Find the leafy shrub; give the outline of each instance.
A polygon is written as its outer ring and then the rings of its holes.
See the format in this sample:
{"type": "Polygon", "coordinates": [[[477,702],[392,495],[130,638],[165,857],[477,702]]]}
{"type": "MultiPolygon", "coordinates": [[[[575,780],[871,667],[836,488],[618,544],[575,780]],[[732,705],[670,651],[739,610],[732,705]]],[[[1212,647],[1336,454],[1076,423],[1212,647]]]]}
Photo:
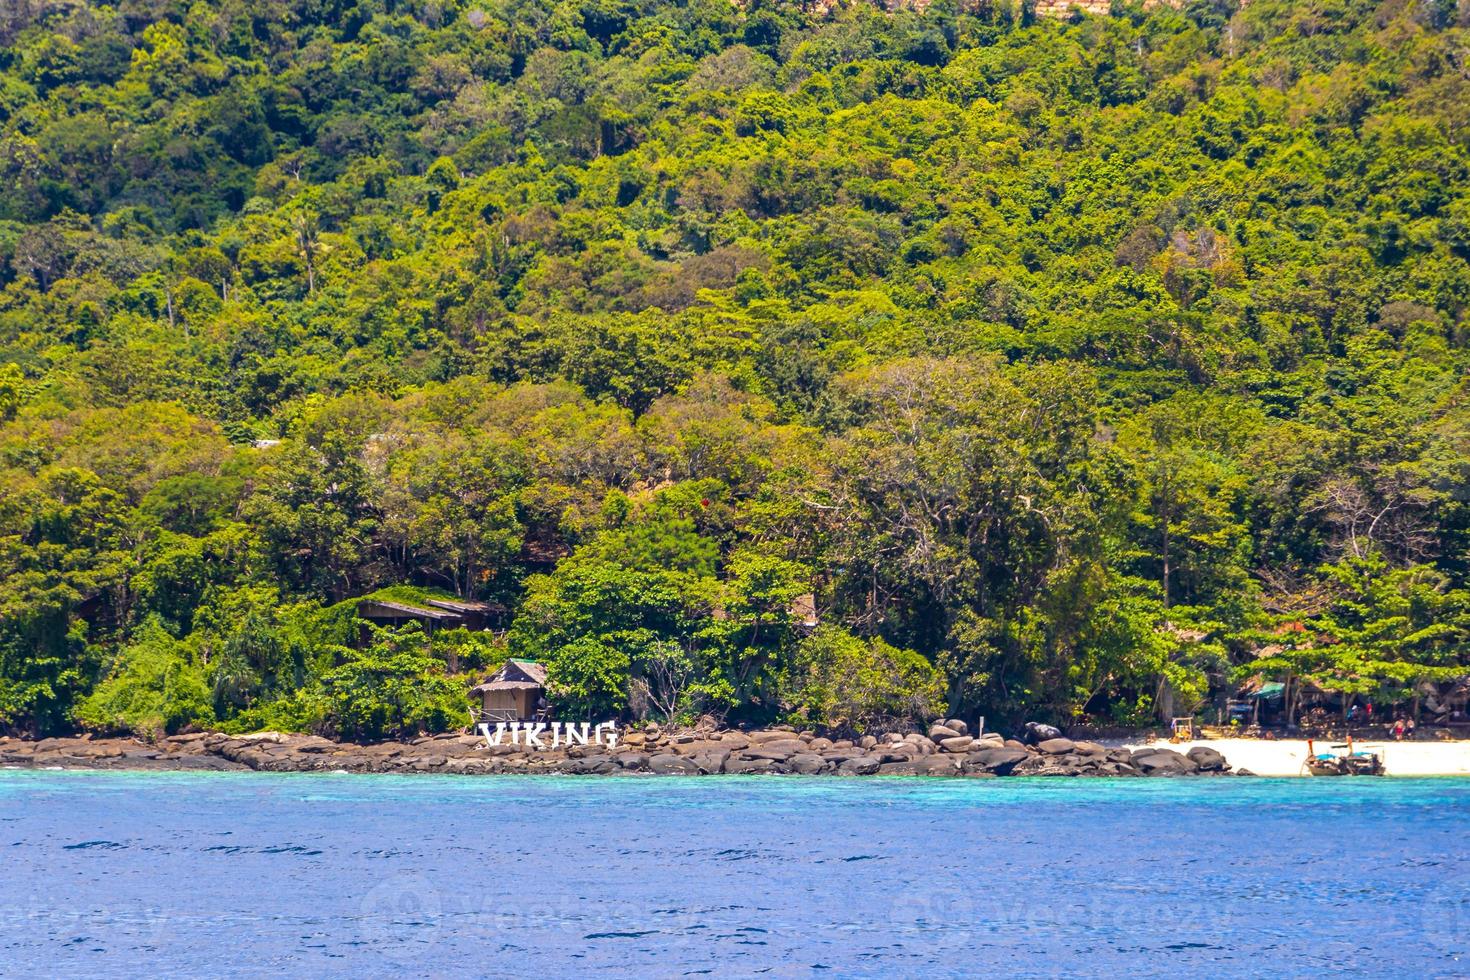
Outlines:
{"type": "Polygon", "coordinates": [[[122,650],[109,677],[78,708],[77,717],[84,724],[97,729],[127,732],[146,737],[175,733],[189,726],[208,726],[214,721],[210,690],[202,667],[194,662],[187,645],[171,636],[156,620],[150,620],[139,629],[136,640],[122,650]]]}
{"type": "Polygon", "coordinates": [[[345,662],[322,679],[328,710],[327,722],[338,735],[356,740],[376,740],[425,732],[439,732],[468,724],[468,703],[462,683],[446,675],[443,664],[429,653],[425,636],[417,623],[397,629],[374,629],[375,640],[367,650],[350,652],[345,662]]]}
{"type": "Polygon", "coordinates": [[[834,731],[862,732],[910,726],[938,716],[944,708],[944,685],[941,673],[917,652],[895,648],[880,638],[861,639],[838,627],[824,626],[799,644],[788,687],[793,719],[834,731]]]}

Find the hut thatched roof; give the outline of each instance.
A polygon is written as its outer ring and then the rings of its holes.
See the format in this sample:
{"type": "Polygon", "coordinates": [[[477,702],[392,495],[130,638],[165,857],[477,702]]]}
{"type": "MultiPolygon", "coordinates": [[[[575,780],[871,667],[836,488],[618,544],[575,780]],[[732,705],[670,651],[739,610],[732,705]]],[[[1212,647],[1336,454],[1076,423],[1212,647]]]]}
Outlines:
{"type": "Polygon", "coordinates": [[[544,685],[527,681],[487,681],[471,689],[471,693],[480,693],[504,691],[541,690],[544,685]]]}
{"type": "Polygon", "coordinates": [[[537,690],[546,687],[546,668],[540,664],[532,661],[511,659],[496,674],[481,684],[471,689],[473,693],[481,693],[499,691],[537,690]]]}

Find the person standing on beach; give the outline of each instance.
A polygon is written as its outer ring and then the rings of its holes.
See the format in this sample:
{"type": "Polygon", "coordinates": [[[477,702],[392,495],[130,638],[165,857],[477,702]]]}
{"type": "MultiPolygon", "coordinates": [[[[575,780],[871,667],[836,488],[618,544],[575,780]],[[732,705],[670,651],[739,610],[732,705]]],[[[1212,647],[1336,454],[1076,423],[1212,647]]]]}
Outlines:
{"type": "Polygon", "coordinates": [[[1402,718],[1397,718],[1392,727],[1392,733],[1395,740],[1402,740],[1404,732],[1404,722],[1402,718]]]}

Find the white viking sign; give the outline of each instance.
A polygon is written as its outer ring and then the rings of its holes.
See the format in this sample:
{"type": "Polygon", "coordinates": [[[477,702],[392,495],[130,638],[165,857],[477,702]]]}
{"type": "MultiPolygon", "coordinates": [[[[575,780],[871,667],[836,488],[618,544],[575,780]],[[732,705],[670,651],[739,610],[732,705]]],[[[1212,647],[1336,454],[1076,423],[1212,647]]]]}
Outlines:
{"type": "Polygon", "coordinates": [[[534,749],[554,749],[564,746],[595,744],[612,748],[616,746],[618,739],[616,722],[610,721],[597,724],[594,729],[589,723],[537,722],[515,722],[497,722],[493,731],[488,723],[478,724],[478,731],[484,736],[487,746],[516,745],[534,749]]]}

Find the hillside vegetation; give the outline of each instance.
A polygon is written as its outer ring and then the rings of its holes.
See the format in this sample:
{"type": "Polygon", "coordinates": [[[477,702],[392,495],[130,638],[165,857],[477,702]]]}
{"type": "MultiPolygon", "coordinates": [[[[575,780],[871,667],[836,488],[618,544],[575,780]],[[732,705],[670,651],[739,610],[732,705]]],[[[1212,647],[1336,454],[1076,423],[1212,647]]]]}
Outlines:
{"type": "Polygon", "coordinates": [[[1253,673],[1399,704],[1470,664],[1470,323],[1470,27],[1447,0],[1253,0],[1040,21],[1006,0],[888,12],[857,2],[816,14],[781,1],[511,0],[10,0],[0,18],[0,725],[21,731],[289,727],[372,736],[462,723],[464,686],[511,654],[547,662],[563,717],[718,715],[859,729],[935,714],[1134,724],[1211,703],[1253,673]],[[355,650],[350,599],[387,586],[434,589],[507,607],[506,635],[390,632],[355,650]]]}

